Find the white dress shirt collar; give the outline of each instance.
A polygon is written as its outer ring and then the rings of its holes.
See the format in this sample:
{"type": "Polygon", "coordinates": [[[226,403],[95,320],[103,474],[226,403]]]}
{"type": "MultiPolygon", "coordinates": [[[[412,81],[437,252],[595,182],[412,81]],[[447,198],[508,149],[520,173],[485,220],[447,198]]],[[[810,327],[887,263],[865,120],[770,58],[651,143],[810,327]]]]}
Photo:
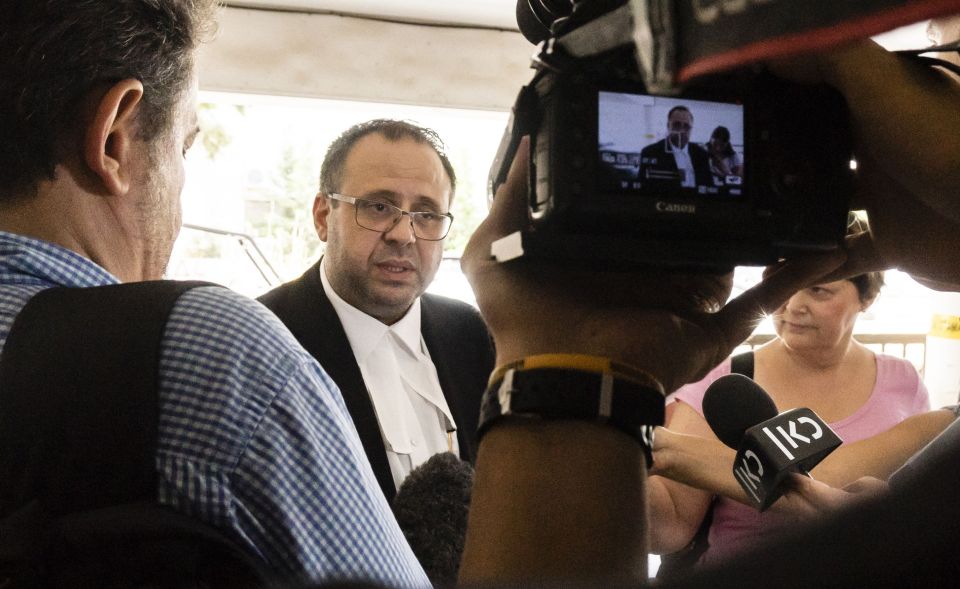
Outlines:
{"type": "Polygon", "coordinates": [[[358,362],[365,362],[368,357],[384,336],[387,331],[392,331],[409,353],[416,357],[420,356],[421,322],[420,298],[417,297],[405,315],[393,325],[389,326],[346,302],[335,292],[326,276],[324,259],[321,259],[319,270],[323,288],[342,323],[352,350],[358,362]]]}

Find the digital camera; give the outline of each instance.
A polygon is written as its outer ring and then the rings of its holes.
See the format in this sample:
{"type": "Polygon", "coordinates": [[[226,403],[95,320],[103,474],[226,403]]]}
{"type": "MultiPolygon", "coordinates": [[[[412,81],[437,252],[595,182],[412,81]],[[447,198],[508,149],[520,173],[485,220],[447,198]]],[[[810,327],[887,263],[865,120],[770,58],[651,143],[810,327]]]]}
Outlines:
{"type": "Polygon", "coordinates": [[[614,269],[650,266],[684,269],[726,270],[737,265],[765,265],[799,252],[832,250],[842,243],[853,185],[852,143],[845,101],[833,88],[790,83],[758,68],[699,78],[672,94],[650,94],[639,72],[634,44],[623,45],[586,57],[572,55],[557,41],[624,2],[601,0],[572,2],[572,11],[541,45],[532,82],[521,90],[490,174],[491,196],[505,179],[521,136],[530,136],[529,227],[494,243],[492,253],[500,262],[525,257],[614,269]]]}

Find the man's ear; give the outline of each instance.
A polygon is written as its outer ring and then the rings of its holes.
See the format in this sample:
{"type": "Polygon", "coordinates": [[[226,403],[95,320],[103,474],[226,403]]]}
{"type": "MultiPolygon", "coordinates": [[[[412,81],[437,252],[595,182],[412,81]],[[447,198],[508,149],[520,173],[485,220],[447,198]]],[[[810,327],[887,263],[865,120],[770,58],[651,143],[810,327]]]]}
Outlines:
{"type": "Polygon", "coordinates": [[[315,198],[313,206],[313,217],[316,231],[318,236],[321,241],[326,242],[328,237],[328,223],[331,210],[331,200],[327,198],[323,192],[318,192],[315,198]]]}
{"type": "Polygon", "coordinates": [[[139,126],[136,115],[142,100],[144,89],[142,83],[135,79],[125,79],[110,87],[98,102],[92,119],[86,127],[83,139],[84,161],[93,173],[98,176],[109,194],[118,195],[125,194],[129,188],[132,180],[132,168],[134,152],[132,148],[137,136],[139,126]]]}

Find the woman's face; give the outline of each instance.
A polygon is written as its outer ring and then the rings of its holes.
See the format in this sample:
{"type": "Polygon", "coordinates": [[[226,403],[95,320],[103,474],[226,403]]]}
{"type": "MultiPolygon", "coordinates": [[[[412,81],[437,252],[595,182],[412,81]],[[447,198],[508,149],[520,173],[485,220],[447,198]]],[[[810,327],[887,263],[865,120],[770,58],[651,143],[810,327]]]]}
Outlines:
{"type": "Polygon", "coordinates": [[[774,313],[773,320],[776,332],[787,347],[798,351],[811,350],[823,350],[844,347],[848,344],[856,319],[865,306],[861,303],[857,289],[853,283],[847,280],[842,280],[813,286],[798,292],[774,313]]]}

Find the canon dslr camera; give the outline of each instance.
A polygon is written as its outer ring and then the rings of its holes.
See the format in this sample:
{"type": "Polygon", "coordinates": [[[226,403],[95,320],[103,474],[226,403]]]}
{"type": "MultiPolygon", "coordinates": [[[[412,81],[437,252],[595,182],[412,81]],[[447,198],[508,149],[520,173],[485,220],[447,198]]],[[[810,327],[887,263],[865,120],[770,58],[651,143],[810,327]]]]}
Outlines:
{"type": "Polygon", "coordinates": [[[841,96],[830,87],[792,84],[758,69],[702,78],[671,94],[649,92],[640,71],[644,59],[633,42],[621,43],[612,29],[634,29],[627,0],[519,0],[518,22],[529,39],[542,39],[532,81],[521,90],[490,175],[491,196],[504,180],[521,136],[530,135],[529,228],[493,243],[492,253],[501,262],[521,257],[565,262],[606,269],[627,269],[649,266],[684,269],[726,270],[736,265],[765,265],[798,252],[824,251],[838,248],[843,239],[853,182],[852,149],[846,106],[841,96]]]}

